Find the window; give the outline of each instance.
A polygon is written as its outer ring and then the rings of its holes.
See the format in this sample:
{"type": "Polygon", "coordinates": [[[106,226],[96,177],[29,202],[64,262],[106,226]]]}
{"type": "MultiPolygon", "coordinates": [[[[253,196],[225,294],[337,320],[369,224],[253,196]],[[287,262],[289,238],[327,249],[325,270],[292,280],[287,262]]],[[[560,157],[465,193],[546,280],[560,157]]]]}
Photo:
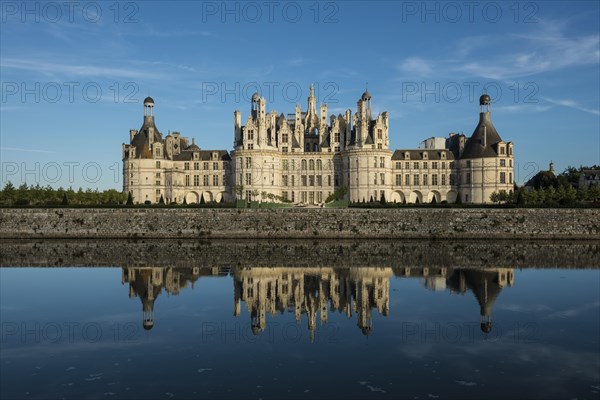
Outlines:
{"type": "Polygon", "coordinates": [[[382,144],[380,143],[377,144],[377,149],[382,149],[382,144]]]}
{"type": "Polygon", "coordinates": [[[185,162],[184,165],[184,170],[189,170],[190,168],[190,164],[189,162],[185,162]]]}
{"type": "Polygon", "coordinates": [[[405,169],[409,169],[410,167],[410,162],[405,162],[405,169]]]}
{"type": "Polygon", "coordinates": [[[245,160],[246,164],[245,162],[245,167],[247,168],[251,168],[252,160],[251,162],[251,157],[246,157],[245,160]]]}
{"type": "Polygon", "coordinates": [[[161,168],[161,162],[160,161],[156,161],[156,168],[161,168]]]}
{"type": "Polygon", "coordinates": [[[282,194],[283,200],[286,201],[288,200],[288,193],[287,191],[283,191],[282,194]]]}
{"type": "Polygon", "coordinates": [[[471,168],[471,160],[467,160],[466,162],[466,166],[467,168],[471,168]]]}
{"type": "Polygon", "coordinates": [[[509,173],[509,182],[507,183],[512,183],[512,173],[509,173]]]}
{"type": "Polygon", "coordinates": [[[428,168],[428,163],[427,162],[423,162],[423,168],[426,169],[428,168]]]}
{"type": "Polygon", "coordinates": [[[338,142],[340,142],[340,133],[338,132],[337,131],[334,135],[334,142],[340,143],[338,142]]]}
{"type": "Polygon", "coordinates": [[[219,186],[219,177],[218,175],[214,175],[213,178],[213,186],[219,186]]]}
{"type": "Polygon", "coordinates": [[[378,129],[377,132],[377,138],[380,140],[382,140],[382,129],[378,129]]]}
{"type": "Polygon", "coordinates": [[[401,186],[402,184],[402,178],[401,174],[396,174],[396,186],[401,186]]]}
{"type": "Polygon", "coordinates": [[[158,180],[155,182],[156,186],[160,186],[161,184],[160,180],[158,180]]]}
{"type": "Polygon", "coordinates": [[[431,184],[435,186],[439,185],[438,184],[438,176],[437,174],[433,174],[432,176],[432,180],[431,184]]]}
{"type": "Polygon", "coordinates": [[[513,165],[512,159],[510,159],[509,162],[509,166],[512,167],[513,165]]]}
{"type": "Polygon", "coordinates": [[[194,175],[194,186],[199,186],[199,175],[194,175]]]}
{"type": "MultiPolygon", "coordinates": [[[[295,185],[295,176],[292,176],[291,179],[291,186],[294,187],[295,185]]],[[[293,191],[292,193],[292,199],[293,197],[293,191]]]]}
{"type": "Polygon", "coordinates": [[[315,182],[315,181],[314,177],[315,178],[312,174],[310,177],[309,175],[309,184],[310,186],[314,186],[315,182]]]}
{"type": "Polygon", "coordinates": [[[209,177],[208,175],[204,175],[203,178],[203,185],[205,186],[209,186],[209,177]]]}
{"type": "Polygon", "coordinates": [[[410,176],[409,174],[405,174],[405,186],[410,186],[410,176]]]}
{"type": "Polygon", "coordinates": [[[419,164],[418,162],[414,162],[413,164],[413,168],[415,169],[419,169],[419,164]]]}
{"type": "Polygon", "coordinates": [[[438,169],[438,162],[432,162],[432,169],[438,169]]]}
{"type": "Polygon", "coordinates": [[[191,176],[187,175],[185,177],[185,186],[190,186],[190,177],[191,176]]]}
{"type": "Polygon", "coordinates": [[[380,184],[383,185],[385,184],[385,175],[384,173],[380,173],[380,184]]]}
{"type": "Polygon", "coordinates": [[[157,177],[155,178],[160,178],[161,176],[160,172],[157,172],[155,176],[157,177]]]}
{"type": "Polygon", "coordinates": [[[288,147],[286,146],[284,147],[282,147],[282,152],[284,153],[288,153],[288,147]]]}
{"type": "Polygon", "coordinates": [[[314,160],[310,160],[309,163],[309,170],[315,170],[315,164],[314,160]]]}
{"type": "Polygon", "coordinates": [[[447,175],[443,174],[441,176],[441,183],[442,185],[446,185],[446,176],[447,175]]]}
{"type": "Polygon", "coordinates": [[[307,179],[306,175],[302,175],[301,178],[301,185],[303,186],[307,186],[307,179]]]}
{"type": "Polygon", "coordinates": [[[441,163],[442,169],[446,169],[446,163],[444,162],[441,163]]]}
{"type": "Polygon", "coordinates": [[[282,163],[282,168],[285,172],[286,171],[289,169],[289,165],[288,160],[283,160],[282,163]]]}
{"type": "Polygon", "coordinates": [[[377,157],[374,157],[374,162],[373,167],[376,168],[377,168],[377,157]]]}
{"type": "Polygon", "coordinates": [[[413,185],[418,186],[419,184],[419,175],[415,174],[414,176],[413,174],[413,185]]]}
{"type": "Polygon", "coordinates": [[[288,177],[287,175],[283,175],[282,178],[282,185],[284,186],[288,186],[288,177]]]}
{"type": "Polygon", "coordinates": [[[466,174],[466,184],[471,184],[471,174],[472,173],[468,172],[466,174]]]}
{"type": "Polygon", "coordinates": [[[253,132],[254,134],[253,130],[249,130],[247,136],[248,136],[248,140],[253,140],[254,137],[253,132]]]}
{"type": "Polygon", "coordinates": [[[385,168],[385,157],[380,157],[380,168],[385,168]]]}
{"type": "Polygon", "coordinates": [[[204,162],[203,165],[203,170],[208,170],[209,168],[209,164],[208,162],[204,162]]]}
{"type": "Polygon", "coordinates": [[[500,183],[502,183],[502,184],[506,183],[506,176],[505,172],[500,172],[500,183]]]}
{"type": "Polygon", "coordinates": [[[504,155],[505,153],[505,149],[502,145],[502,147],[500,147],[500,154],[504,155]]]}
{"type": "Polygon", "coordinates": [[[320,171],[322,170],[322,162],[321,160],[317,160],[316,163],[316,169],[320,171]]]}
{"type": "Polygon", "coordinates": [[[500,165],[501,167],[505,167],[506,165],[506,160],[504,159],[500,159],[500,165]]]}
{"type": "Polygon", "coordinates": [[[377,174],[376,173],[372,176],[374,176],[374,182],[373,182],[376,186],[377,184],[377,174]]]}
{"type": "Polygon", "coordinates": [[[303,159],[301,162],[301,168],[302,170],[306,170],[307,168],[307,161],[303,159]]]}
{"type": "Polygon", "coordinates": [[[250,185],[252,184],[252,180],[251,173],[246,173],[245,179],[245,183],[246,185],[250,185]]]}
{"type": "Polygon", "coordinates": [[[193,166],[194,170],[199,170],[199,164],[198,162],[194,162],[193,166]]]}
{"type": "Polygon", "coordinates": [[[322,176],[318,175],[317,177],[316,175],[316,185],[320,187],[321,185],[322,187],[322,176]]]}
{"type": "Polygon", "coordinates": [[[282,136],[282,143],[288,143],[288,133],[283,133],[282,136]]]}
{"type": "Polygon", "coordinates": [[[423,176],[423,185],[428,185],[428,176],[429,175],[425,174],[423,176]]]}
{"type": "Polygon", "coordinates": [[[401,169],[401,162],[395,162],[395,169],[401,169]]]}
{"type": "Polygon", "coordinates": [[[213,162],[213,170],[219,170],[219,163],[217,162],[213,162]]]}

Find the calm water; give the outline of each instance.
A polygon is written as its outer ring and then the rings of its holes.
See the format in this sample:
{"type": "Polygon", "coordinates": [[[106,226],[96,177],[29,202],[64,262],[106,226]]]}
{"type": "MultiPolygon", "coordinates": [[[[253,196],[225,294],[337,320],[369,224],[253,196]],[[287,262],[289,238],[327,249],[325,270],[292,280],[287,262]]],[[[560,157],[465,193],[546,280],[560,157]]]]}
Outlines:
{"type": "Polygon", "coordinates": [[[600,269],[518,269],[507,267],[434,267],[424,264],[407,267],[346,267],[342,258],[335,266],[303,267],[282,265],[278,267],[226,266],[212,267],[200,266],[167,267],[153,264],[79,268],[0,268],[1,310],[1,398],[24,398],[165,398],[376,398],[444,399],[467,398],[529,398],[600,399],[600,269]]]}

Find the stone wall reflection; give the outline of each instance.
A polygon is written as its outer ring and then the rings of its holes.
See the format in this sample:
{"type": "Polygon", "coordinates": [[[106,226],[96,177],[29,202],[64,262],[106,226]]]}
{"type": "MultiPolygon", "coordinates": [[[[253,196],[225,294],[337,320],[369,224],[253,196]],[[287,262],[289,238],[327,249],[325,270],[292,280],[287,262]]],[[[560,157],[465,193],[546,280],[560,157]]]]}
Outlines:
{"type": "Polygon", "coordinates": [[[448,291],[452,294],[465,294],[471,291],[479,305],[481,329],[486,334],[492,330],[492,306],[503,288],[514,284],[514,268],[469,269],[465,268],[413,268],[369,267],[336,268],[330,267],[299,268],[287,267],[262,268],[244,267],[230,269],[221,267],[210,268],[190,267],[135,267],[122,268],[122,284],[129,284],[129,298],[139,297],[142,304],[142,324],[147,331],[154,326],[154,308],[156,300],[163,290],[168,294],[177,295],[182,289],[193,288],[196,281],[202,277],[212,276],[231,277],[233,281],[234,303],[234,316],[241,316],[243,302],[248,312],[252,332],[257,335],[267,327],[267,314],[274,318],[279,314],[294,313],[296,321],[306,318],[308,330],[312,341],[318,324],[327,324],[330,313],[344,313],[350,320],[356,316],[356,324],[364,335],[370,335],[373,328],[373,312],[386,316],[390,313],[390,281],[392,277],[422,280],[424,288],[434,291],[448,291]]]}

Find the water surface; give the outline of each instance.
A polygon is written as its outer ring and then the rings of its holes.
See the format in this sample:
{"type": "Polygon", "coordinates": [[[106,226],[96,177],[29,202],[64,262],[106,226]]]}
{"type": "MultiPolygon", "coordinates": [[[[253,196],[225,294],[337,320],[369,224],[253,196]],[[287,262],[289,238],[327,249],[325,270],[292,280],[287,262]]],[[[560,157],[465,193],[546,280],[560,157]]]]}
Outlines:
{"type": "MultiPolygon", "coordinates": [[[[237,264],[210,267],[198,257],[197,265],[157,265],[142,256],[133,264],[115,257],[115,267],[59,268],[37,267],[6,267],[6,255],[0,270],[0,300],[2,329],[1,368],[1,398],[266,398],[408,398],[412,399],[497,398],[600,398],[600,269],[580,267],[578,260],[562,261],[564,268],[513,268],[498,254],[496,265],[441,265],[433,260],[399,266],[392,254],[358,267],[355,260],[344,259],[345,249],[333,265],[297,266],[298,258],[277,254],[247,259],[237,264]],[[266,260],[276,258],[279,266],[262,266],[266,260]]],[[[23,257],[23,265],[55,264],[55,260],[23,257]]],[[[57,243],[47,244],[43,251],[52,254],[57,243]]],[[[584,255],[597,249],[578,249],[584,255]]]]}

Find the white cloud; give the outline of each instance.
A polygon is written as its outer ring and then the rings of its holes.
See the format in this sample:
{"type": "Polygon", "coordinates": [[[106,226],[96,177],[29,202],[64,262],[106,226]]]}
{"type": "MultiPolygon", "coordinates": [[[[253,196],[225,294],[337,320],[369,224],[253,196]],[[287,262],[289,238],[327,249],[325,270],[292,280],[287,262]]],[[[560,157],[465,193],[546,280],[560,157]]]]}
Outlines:
{"type": "Polygon", "coordinates": [[[422,76],[429,75],[433,72],[433,67],[431,63],[419,57],[410,57],[405,60],[399,65],[399,69],[410,74],[422,76]]]}
{"type": "Polygon", "coordinates": [[[571,108],[588,113],[595,115],[600,115],[600,109],[593,109],[581,106],[576,101],[569,99],[555,99],[546,97],[542,97],[542,101],[543,100],[549,103],[565,107],[571,108]]]}
{"type": "Polygon", "coordinates": [[[118,78],[145,79],[159,78],[160,74],[151,73],[138,69],[117,68],[92,65],[83,65],[61,64],[32,59],[4,58],[0,62],[0,67],[32,71],[50,75],[57,74],[61,74],[71,76],[98,77],[118,78]]]}

